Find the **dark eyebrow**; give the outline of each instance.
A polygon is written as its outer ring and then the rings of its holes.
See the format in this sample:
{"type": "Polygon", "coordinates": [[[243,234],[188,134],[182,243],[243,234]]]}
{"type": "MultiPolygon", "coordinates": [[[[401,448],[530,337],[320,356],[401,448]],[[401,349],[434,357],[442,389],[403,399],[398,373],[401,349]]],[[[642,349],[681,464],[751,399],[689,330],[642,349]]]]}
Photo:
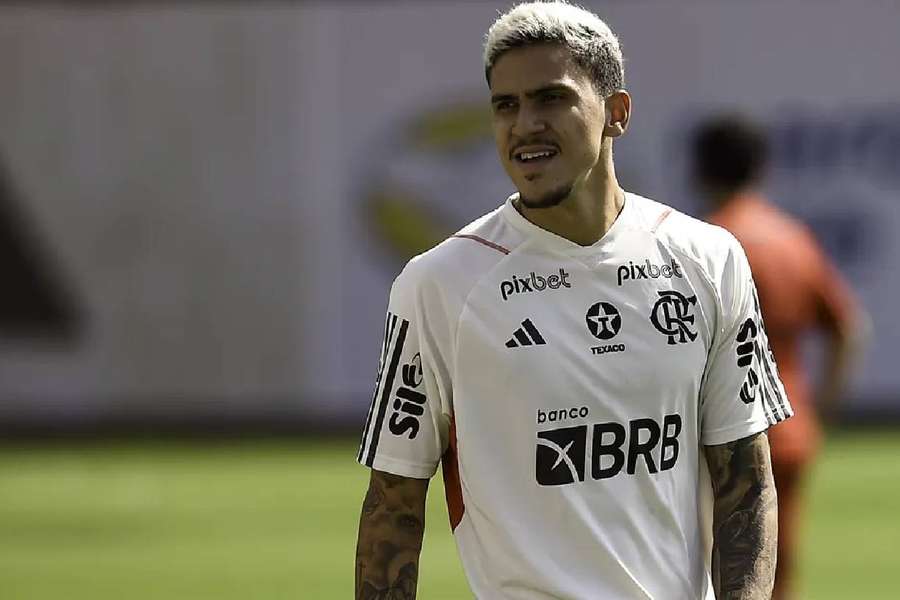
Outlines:
{"type": "MultiPolygon", "coordinates": [[[[527,98],[534,98],[548,93],[555,92],[572,93],[574,90],[568,85],[561,83],[554,84],[551,84],[524,92],[527,98]]],[[[491,96],[491,103],[494,104],[501,101],[517,100],[517,96],[510,94],[497,94],[491,96]]]]}
{"type": "Polygon", "coordinates": [[[525,93],[526,97],[531,98],[537,97],[552,92],[557,92],[570,93],[574,91],[571,87],[565,84],[560,83],[558,84],[552,84],[538,88],[534,90],[528,91],[525,93]]]}
{"type": "Polygon", "coordinates": [[[491,96],[491,104],[495,104],[502,101],[512,101],[516,100],[516,96],[509,94],[497,94],[491,96]]]}

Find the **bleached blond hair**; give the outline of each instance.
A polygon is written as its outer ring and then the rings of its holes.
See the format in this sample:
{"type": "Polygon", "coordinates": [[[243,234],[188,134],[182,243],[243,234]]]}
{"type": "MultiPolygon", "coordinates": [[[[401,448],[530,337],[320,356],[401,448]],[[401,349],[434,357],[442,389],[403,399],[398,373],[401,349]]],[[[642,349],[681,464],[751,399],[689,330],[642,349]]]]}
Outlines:
{"type": "Polygon", "coordinates": [[[576,63],[587,71],[599,93],[605,97],[624,86],[624,71],[623,58],[618,40],[606,23],[595,14],[579,6],[557,0],[520,3],[498,17],[486,34],[483,57],[486,79],[490,87],[492,68],[501,55],[512,49],[539,44],[558,44],[568,49],[576,63]]]}

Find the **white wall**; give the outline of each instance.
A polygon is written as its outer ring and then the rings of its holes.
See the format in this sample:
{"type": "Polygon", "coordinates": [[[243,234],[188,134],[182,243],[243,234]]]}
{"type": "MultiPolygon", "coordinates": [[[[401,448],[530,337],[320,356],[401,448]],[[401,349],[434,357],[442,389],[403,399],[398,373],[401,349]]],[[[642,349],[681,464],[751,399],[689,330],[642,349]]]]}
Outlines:
{"type": "MultiPolygon", "coordinates": [[[[455,144],[424,145],[415,138],[424,120],[488,99],[480,61],[480,40],[499,7],[489,3],[341,3],[280,7],[151,6],[107,9],[0,8],[0,153],[28,204],[25,208],[56,254],[88,309],[89,333],[73,351],[0,342],[0,391],[5,411],[37,410],[52,414],[124,411],[185,413],[223,410],[292,410],[311,418],[362,411],[372,388],[388,287],[401,262],[372,228],[366,208],[372,193],[403,190],[449,226],[458,226],[500,203],[510,189],[486,136],[476,133],[455,144]]],[[[615,151],[622,179],[632,190],[695,212],[699,207],[684,182],[683,138],[696,118],[717,107],[742,107],[773,127],[778,162],[770,190],[774,198],[820,229],[875,320],[875,336],[854,392],[864,402],[880,402],[900,394],[900,377],[892,352],[900,334],[892,309],[900,292],[900,252],[896,236],[900,177],[900,80],[893,75],[900,50],[900,7],[891,2],[643,2],[592,3],[620,35],[627,58],[627,80],[636,102],[632,127],[615,151]]]]}

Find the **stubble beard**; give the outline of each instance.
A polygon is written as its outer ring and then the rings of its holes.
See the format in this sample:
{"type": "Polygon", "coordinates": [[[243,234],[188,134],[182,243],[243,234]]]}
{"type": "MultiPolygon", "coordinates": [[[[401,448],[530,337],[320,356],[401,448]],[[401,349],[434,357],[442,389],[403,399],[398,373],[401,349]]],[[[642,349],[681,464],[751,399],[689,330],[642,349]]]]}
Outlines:
{"type": "Polygon", "coordinates": [[[538,197],[528,197],[523,193],[519,193],[519,201],[522,206],[529,209],[545,209],[554,207],[559,205],[572,193],[573,185],[563,185],[545,193],[538,197]]]}

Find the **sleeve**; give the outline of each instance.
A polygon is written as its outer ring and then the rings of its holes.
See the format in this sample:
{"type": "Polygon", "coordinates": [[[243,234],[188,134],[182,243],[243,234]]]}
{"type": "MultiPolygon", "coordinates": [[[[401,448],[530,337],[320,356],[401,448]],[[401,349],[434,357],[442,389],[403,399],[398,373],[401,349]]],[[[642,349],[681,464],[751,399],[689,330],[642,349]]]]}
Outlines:
{"type": "Polygon", "coordinates": [[[763,322],[756,290],[747,258],[740,244],[732,237],[726,262],[719,277],[717,317],[711,346],[700,394],[701,442],[705,445],[715,445],[730,442],[765,430],[770,426],[789,418],[793,413],[779,376],[763,322]]]}
{"type": "Polygon", "coordinates": [[[429,300],[429,287],[409,264],[393,284],[385,322],[385,329],[373,398],[366,420],[357,460],[365,466],[404,477],[429,478],[434,474],[448,443],[450,405],[448,369],[445,360],[449,338],[441,303],[429,300]]]}

